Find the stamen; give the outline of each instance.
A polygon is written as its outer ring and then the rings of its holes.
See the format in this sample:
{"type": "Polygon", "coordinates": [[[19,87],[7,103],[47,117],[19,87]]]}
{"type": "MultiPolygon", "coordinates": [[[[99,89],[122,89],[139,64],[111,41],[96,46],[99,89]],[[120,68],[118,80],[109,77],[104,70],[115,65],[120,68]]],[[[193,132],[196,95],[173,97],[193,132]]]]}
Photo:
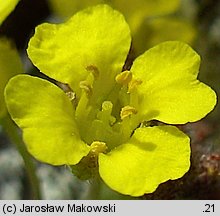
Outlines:
{"type": "Polygon", "coordinates": [[[134,79],[133,79],[129,82],[128,87],[128,93],[130,93],[136,89],[137,89],[137,88],[141,83],[142,85],[142,80],[134,79]]]}
{"type": "Polygon", "coordinates": [[[85,81],[81,81],[79,85],[79,87],[85,91],[87,95],[87,96],[91,96],[92,94],[92,87],[89,83],[88,81],[84,80],[85,81]]]}
{"type": "Polygon", "coordinates": [[[102,104],[102,109],[99,113],[98,111],[97,118],[97,119],[101,120],[104,123],[108,125],[110,125],[108,124],[112,125],[114,124],[116,120],[114,116],[113,118],[112,114],[111,116],[113,105],[111,101],[104,101],[102,104]]]}
{"type": "Polygon", "coordinates": [[[97,79],[99,76],[99,71],[97,67],[93,65],[90,65],[86,67],[86,70],[92,73],[94,77],[94,79],[97,79]]]}
{"type": "Polygon", "coordinates": [[[137,110],[135,108],[128,105],[128,106],[123,107],[120,113],[120,116],[122,120],[127,117],[133,114],[137,114],[137,110]]]}
{"type": "Polygon", "coordinates": [[[127,85],[132,79],[132,74],[131,72],[126,70],[127,71],[124,71],[121,73],[117,75],[115,79],[117,83],[123,85],[127,85]]]}
{"type": "Polygon", "coordinates": [[[113,104],[109,101],[104,101],[102,104],[102,111],[106,111],[109,110],[110,114],[111,114],[113,106],[113,104]]]}
{"type": "Polygon", "coordinates": [[[106,153],[107,149],[107,146],[105,142],[95,141],[93,143],[92,141],[91,148],[90,152],[95,155],[97,156],[99,153],[106,153]]]}

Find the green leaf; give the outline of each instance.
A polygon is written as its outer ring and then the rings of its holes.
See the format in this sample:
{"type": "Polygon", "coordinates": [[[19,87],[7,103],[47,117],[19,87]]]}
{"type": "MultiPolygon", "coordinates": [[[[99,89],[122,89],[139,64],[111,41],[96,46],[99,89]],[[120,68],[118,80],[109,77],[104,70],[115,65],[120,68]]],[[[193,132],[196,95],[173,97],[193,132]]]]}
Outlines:
{"type": "Polygon", "coordinates": [[[71,102],[62,90],[53,84],[45,80],[27,75],[17,75],[10,80],[6,87],[5,92],[6,103],[10,114],[12,118],[23,131],[23,137],[29,151],[34,157],[43,162],[55,165],[61,165],[65,164],[72,165],[76,164],[80,161],[82,157],[88,154],[89,148],[80,138],[79,133],[74,118],[74,111],[71,102]]]}
{"type": "Polygon", "coordinates": [[[74,91],[79,95],[80,90],[79,85],[80,81],[86,80],[91,72],[92,67],[96,69],[96,85],[94,89],[103,95],[108,94],[111,88],[113,87],[115,75],[121,71],[129,50],[131,41],[129,28],[122,15],[118,12],[106,5],[97,5],[99,6],[89,8],[76,14],[66,23],[57,25],[53,24],[43,24],[37,27],[35,34],[30,41],[28,48],[28,54],[32,61],[42,72],[56,80],[69,84],[74,91]]]}
{"type": "Polygon", "coordinates": [[[7,17],[14,9],[16,5],[17,5],[20,0],[0,0],[0,26],[2,23],[7,17]]]}
{"type": "Polygon", "coordinates": [[[170,124],[182,124],[199,120],[209,113],[214,107],[216,103],[216,94],[211,88],[197,80],[197,76],[199,71],[200,59],[199,55],[190,47],[186,44],[181,42],[171,41],[173,42],[165,42],[158,45],[145,52],[145,53],[137,58],[134,62],[131,70],[135,78],[141,80],[142,84],[137,88],[140,99],[139,113],[143,116],[143,120],[150,120],[155,119],[170,124]]]}
{"type": "Polygon", "coordinates": [[[0,117],[4,116],[6,110],[3,93],[6,84],[10,78],[18,73],[22,73],[23,72],[23,68],[18,52],[17,54],[17,50],[14,48],[9,40],[5,38],[0,38],[0,117]]]}
{"type": "Polygon", "coordinates": [[[117,147],[106,155],[104,154],[100,154],[99,159],[99,168],[100,176],[109,187],[123,194],[135,196],[140,196],[146,193],[151,193],[155,191],[159,184],[171,179],[172,180],[180,178],[188,171],[190,164],[190,142],[189,138],[175,127],[171,126],[159,126],[157,127],[138,128],[128,142],[117,147]]]}

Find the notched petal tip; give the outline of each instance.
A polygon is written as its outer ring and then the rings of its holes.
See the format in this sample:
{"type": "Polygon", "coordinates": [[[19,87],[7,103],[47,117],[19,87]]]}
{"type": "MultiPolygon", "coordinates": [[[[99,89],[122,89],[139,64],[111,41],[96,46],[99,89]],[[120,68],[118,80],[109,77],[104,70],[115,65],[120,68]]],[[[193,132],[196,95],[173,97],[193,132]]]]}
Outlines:
{"type": "Polygon", "coordinates": [[[140,105],[143,117],[148,113],[154,112],[156,115],[152,116],[151,120],[155,119],[170,124],[182,124],[199,120],[208,114],[214,107],[216,103],[216,96],[212,89],[197,80],[198,72],[199,74],[200,57],[190,46],[185,43],[177,41],[168,41],[151,48],[135,60],[131,69],[132,73],[136,79],[141,79],[143,82],[139,88],[137,88],[138,94],[142,95],[143,99],[140,105]]]}
{"type": "Polygon", "coordinates": [[[131,41],[130,30],[122,14],[108,6],[103,4],[88,8],[77,13],[70,18],[67,22],[58,25],[54,24],[43,24],[37,27],[35,34],[31,39],[28,46],[28,54],[33,63],[39,68],[41,72],[58,81],[69,84],[70,86],[76,93],[78,95],[81,91],[78,85],[80,81],[85,80],[88,75],[88,71],[92,73],[95,79],[100,78],[98,87],[103,94],[107,94],[114,84],[114,76],[120,71],[123,66],[129,50],[131,41]],[[106,75],[108,77],[108,81],[106,81],[106,75]],[[102,85],[104,81],[107,85],[102,85]],[[122,31],[124,35],[120,35],[122,31]]]}
{"type": "Polygon", "coordinates": [[[126,143],[117,147],[108,153],[99,155],[99,169],[100,175],[104,182],[113,189],[123,194],[134,196],[140,196],[146,193],[153,193],[160,184],[169,180],[173,180],[181,177],[189,170],[190,164],[190,140],[186,135],[175,127],[171,126],[157,126],[152,127],[138,128],[134,133],[130,140],[126,143]]]}

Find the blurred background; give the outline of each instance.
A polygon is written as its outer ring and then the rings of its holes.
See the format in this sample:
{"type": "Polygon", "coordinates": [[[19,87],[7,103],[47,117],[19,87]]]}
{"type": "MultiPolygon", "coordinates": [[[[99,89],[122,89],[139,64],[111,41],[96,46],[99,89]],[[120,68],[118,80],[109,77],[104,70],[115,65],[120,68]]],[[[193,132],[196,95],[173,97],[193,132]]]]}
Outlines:
{"type": "MultiPolygon", "coordinates": [[[[131,28],[133,40],[131,49],[126,63],[128,68],[135,57],[154,45],[167,40],[181,40],[191,45],[202,57],[199,79],[213,88],[219,96],[220,92],[220,0],[138,0],[134,1],[128,0],[62,0],[22,0],[13,2],[7,14],[5,5],[0,0],[0,106],[0,151],[0,199],[84,199],[89,189],[89,182],[82,182],[72,175],[67,167],[54,167],[35,161],[26,151],[21,139],[21,132],[11,121],[3,105],[3,90],[8,79],[18,73],[27,73],[42,77],[41,73],[36,69],[28,59],[26,52],[28,42],[38,24],[45,22],[59,23],[67,19],[79,10],[89,6],[105,2],[123,13],[131,28]]],[[[215,110],[206,117],[198,122],[184,125],[178,127],[189,135],[191,139],[192,155],[191,159],[192,163],[190,171],[181,179],[174,181],[169,181],[160,185],[154,193],[142,196],[138,199],[220,199],[220,120],[219,103],[215,110]]],[[[110,194],[102,198],[115,199],[115,195],[110,194]]],[[[119,197],[122,199],[130,197],[119,197]]]]}

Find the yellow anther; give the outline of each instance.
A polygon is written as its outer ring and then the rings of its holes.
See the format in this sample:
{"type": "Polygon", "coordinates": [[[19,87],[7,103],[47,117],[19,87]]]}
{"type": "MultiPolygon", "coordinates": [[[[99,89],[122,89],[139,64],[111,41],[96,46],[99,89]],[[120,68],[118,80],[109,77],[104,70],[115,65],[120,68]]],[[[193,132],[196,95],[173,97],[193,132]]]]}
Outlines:
{"type": "Polygon", "coordinates": [[[104,101],[102,104],[102,111],[109,110],[110,110],[111,113],[113,106],[113,105],[111,101],[104,101]]]}
{"type": "Polygon", "coordinates": [[[130,93],[136,89],[141,83],[142,85],[142,81],[137,79],[133,79],[129,82],[128,87],[128,93],[130,93]]]}
{"type": "Polygon", "coordinates": [[[122,120],[127,117],[133,114],[137,114],[137,110],[135,108],[128,105],[129,106],[126,106],[121,109],[120,116],[122,120]]]}
{"type": "Polygon", "coordinates": [[[88,96],[92,95],[92,87],[89,83],[89,82],[85,80],[86,81],[81,81],[79,85],[79,87],[85,91],[88,96]]]}
{"type": "Polygon", "coordinates": [[[95,155],[98,155],[100,153],[105,153],[107,150],[107,146],[105,142],[95,141],[91,144],[91,148],[90,152],[95,155]]]}
{"type": "Polygon", "coordinates": [[[74,92],[70,91],[68,92],[66,92],[66,94],[71,101],[74,101],[72,100],[76,99],[76,94],[74,92]]]}
{"type": "Polygon", "coordinates": [[[97,67],[93,65],[90,65],[86,67],[86,70],[92,73],[95,79],[97,79],[99,76],[99,71],[97,67]]]}
{"type": "Polygon", "coordinates": [[[132,79],[132,74],[131,72],[126,70],[127,71],[124,71],[117,75],[115,79],[117,83],[121,84],[122,85],[127,85],[132,79]]]}

